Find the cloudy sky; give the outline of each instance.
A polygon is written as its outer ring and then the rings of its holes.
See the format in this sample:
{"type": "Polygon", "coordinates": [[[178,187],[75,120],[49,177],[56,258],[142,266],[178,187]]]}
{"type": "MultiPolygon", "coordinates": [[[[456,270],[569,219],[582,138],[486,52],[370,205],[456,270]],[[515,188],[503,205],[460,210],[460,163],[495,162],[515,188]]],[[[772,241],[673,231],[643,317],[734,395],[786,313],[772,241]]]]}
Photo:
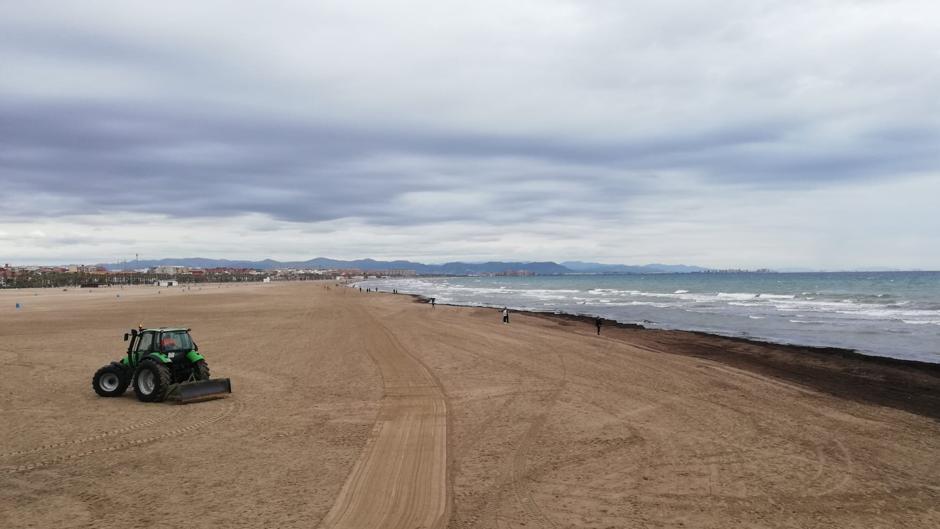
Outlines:
{"type": "Polygon", "coordinates": [[[0,261],[27,264],[192,256],[231,258],[406,258],[433,262],[498,259],[684,263],[708,266],[853,268],[875,266],[940,269],[940,4],[934,0],[663,0],[656,2],[522,0],[518,1],[184,1],[0,1],[0,261]]]}

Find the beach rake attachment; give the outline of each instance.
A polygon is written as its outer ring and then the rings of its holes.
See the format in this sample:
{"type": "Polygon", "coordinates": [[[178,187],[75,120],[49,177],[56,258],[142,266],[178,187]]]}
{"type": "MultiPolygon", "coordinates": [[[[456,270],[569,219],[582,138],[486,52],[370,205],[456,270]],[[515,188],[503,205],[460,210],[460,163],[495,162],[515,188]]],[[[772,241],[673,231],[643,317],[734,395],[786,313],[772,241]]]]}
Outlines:
{"type": "Polygon", "coordinates": [[[185,404],[225,397],[231,393],[231,384],[230,379],[226,378],[213,379],[198,381],[191,381],[175,384],[170,387],[167,394],[167,400],[172,400],[180,404],[185,404]]]}

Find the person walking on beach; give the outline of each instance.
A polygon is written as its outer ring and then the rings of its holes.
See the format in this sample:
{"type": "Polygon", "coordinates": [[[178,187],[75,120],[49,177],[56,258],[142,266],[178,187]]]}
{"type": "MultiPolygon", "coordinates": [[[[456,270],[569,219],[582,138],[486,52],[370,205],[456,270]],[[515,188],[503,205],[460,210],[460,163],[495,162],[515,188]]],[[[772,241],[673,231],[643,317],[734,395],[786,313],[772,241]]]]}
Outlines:
{"type": "Polygon", "coordinates": [[[602,324],[602,320],[600,317],[596,317],[595,323],[597,331],[597,334],[599,337],[600,333],[602,324]]]}
{"type": "Polygon", "coordinates": [[[432,305],[432,309],[435,308],[436,298],[432,297],[431,299],[430,297],[430,304],[432,305]]]}
{"type": "Polygon", "coordinates": [[[508,307],[504,307],[502,311],[502,321],[505,325],[509,323],[509,312],[508,307]]]}

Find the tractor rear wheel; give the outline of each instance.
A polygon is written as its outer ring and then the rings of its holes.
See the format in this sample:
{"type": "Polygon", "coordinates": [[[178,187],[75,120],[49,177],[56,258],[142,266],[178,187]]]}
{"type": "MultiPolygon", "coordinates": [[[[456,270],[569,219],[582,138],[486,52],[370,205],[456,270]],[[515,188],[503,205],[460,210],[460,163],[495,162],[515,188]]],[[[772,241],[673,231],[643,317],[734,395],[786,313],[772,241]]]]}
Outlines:
{"type": "Polygon", "coordinates": [[[210,371],[208,366],[205,360],[198,360],[193,366],[193,379],[197,381],[208,380],[210,379],[210,371]]]}
{"type": "Polygon", "coordinates": [[[167,391],[172,381],[171,371],[167,366],[152,359],[145,359],[140,362],[134,376],[134,380],[135,392],[139,400],[145,402],[162,402],[166,397],[167,391]]]}
{"type": "Polygon", "coordinates": [[[125,392],[131,380],[129,369],[117,363],[112,363],[101,368],[94,374],[92,382],[93,389],[99,396],[106,397],[119,397],[125,392]]]}

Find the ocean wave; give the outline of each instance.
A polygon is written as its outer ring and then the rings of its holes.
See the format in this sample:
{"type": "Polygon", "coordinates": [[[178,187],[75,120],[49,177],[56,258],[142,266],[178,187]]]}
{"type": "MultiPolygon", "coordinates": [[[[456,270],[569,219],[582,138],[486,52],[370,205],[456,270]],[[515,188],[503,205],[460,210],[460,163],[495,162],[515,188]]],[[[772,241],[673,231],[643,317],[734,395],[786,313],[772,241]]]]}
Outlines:
{"type": "MultiPolygon", "coordinates": [[[[502,303],[509,295],[547,306],[561,305],[567,302],[580,305],[623,306],[646,306],[664,309],[672,308],[688,312],[702,312],[719,314],[730,311],[747,314],[757,313],[763,319],[768,310],[784,313],[805,313],[832,318],[833,322],[849,319],[901,321],[915,325],[928,324],[940,320],[940,306],[934,302],[921,302],[913,303],[909,300],[893,300],[891,295],[882,294],[842,296],[835,294],[825,294],[824,298],[816,299],[808,294],[820,295],[816,291],[803,290],[800,294],[741,292],[691,293],[686,289],[676,289],[671,292],[654,292],[629,289],[595,288],[587,290],[572,288],[521,288],[517,285],[474,284],[467,281],[454,282],[411,279],[382,285],[382,287],[433,295],[441,300],[497,302],[502,303]]],[[[814,318],[805,321],[818,321],[814,318]]]]}
{"type": "Polygon", "coordinates": [[[934,318],[940,317],[940,311],[930,310],[906,310],[892,309],[875,308],[871,309],[865,309],[842,311],[833,311],[840,314],[855,315],[875,319],[892,319],[915,318],[926,318],[926,321],[930,321],[934,318]]]}
{"type": "Polygon", "coordinates": [[[873,304],[849,303],[819,300],[794,299],[792,300],[778,299],[772,301],[771,305],[779,310],[788,310],[792,309],[813,311],[820,312],[832,312],[871,308],[874,309],[882,306],[873,304]]]}
{"type": "Polygon", "coordinates": [[[726,299],[743,300],[754,299],[760,295],[756,293],[732,293],[718,292],[717,297],[721,299],[726,299]]]}
{"type": "Polygon", "coordinates": [[[621,297],[626,296],[630,296],[643,295],[644,293],[640,291],[636,290],[605,289],[601,288],[597,289],[591,289],[587,291],[588,294],[606,296],[617,296],[621,297]]]}

